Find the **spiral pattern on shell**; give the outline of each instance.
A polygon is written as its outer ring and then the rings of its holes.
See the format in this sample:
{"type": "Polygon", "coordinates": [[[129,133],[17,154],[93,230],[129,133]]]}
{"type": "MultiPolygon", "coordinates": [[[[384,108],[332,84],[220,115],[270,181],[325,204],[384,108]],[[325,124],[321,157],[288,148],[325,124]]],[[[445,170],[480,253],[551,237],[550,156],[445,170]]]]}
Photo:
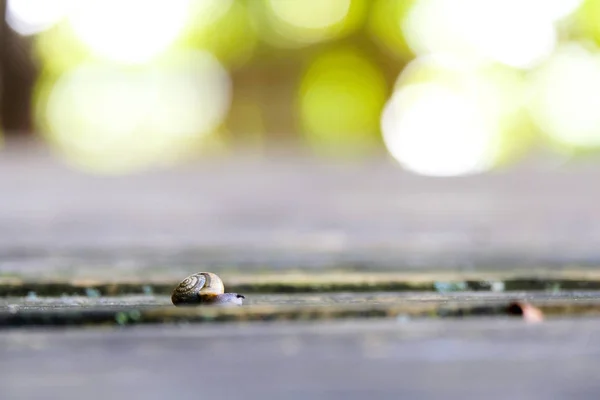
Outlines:
{"type": "Polygon", "coordinates": [[[222,281],[216,274],[208,272],[200,272],[189,276],[179,283],[172,293],[171,299],[174,304],[180,304],[184,303],[191,304],[200,303],[200,294],[207,294],[218,295],[224,293],[224,286],[222,281]]]}

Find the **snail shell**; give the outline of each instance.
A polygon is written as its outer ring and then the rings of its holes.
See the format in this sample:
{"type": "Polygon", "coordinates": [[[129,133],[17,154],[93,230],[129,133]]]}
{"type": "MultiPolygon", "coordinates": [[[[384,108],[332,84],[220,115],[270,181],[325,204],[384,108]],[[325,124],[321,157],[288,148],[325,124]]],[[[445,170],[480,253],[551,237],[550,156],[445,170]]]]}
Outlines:
{"type": "Polygon", "coordinates": [[[233,293],[224,293],[224,285],[220,277],[213,273],[209,272],[199,272],[185,278],[174,290],[171,297],[172,303],[177,306],[182,305],[215,304],[229,304],[242,305],[242,300],[246,297],[233,293]]]}

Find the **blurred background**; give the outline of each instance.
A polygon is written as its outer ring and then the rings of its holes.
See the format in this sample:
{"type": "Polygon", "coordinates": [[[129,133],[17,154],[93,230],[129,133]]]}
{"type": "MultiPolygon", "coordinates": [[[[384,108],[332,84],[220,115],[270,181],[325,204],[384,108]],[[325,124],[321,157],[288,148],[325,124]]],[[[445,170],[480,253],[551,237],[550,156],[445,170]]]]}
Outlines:
{"type": "MultiPolygon", "coordinates": [[[[532,287],[543,284],[543,272],[587,268],[597,277],[600,255],[600,0],[0,0],[0,233],[0,282],[13,279],[94,282],[160,282],[170,285],[197,271],[214,271],[223,277],[227,289],[236,274],[290,273],[304,287],[305,275],[325,273],[324,281],[352,282],[352,272],[361,272],[366,291],[377,290],[369,273],[383,271],[434,274],[439,293],[470,288],[461,280],[449,285],[455,272],[490,272],[494,292],[517,271],[529,274],[532,287]]],[[[57,342],[43,336],[0,338],[0,385],[3,393],[33,393],[29,398],[44,398],[84,387],[86,398],[120,398],[127,392],[149,400],[165,393],[198,393],[197,376],[221,398],[252,398],[255,393],[282,393],[275,398],[330,398],[384,397],[396,385],[412,399],[443,392],[442,398],[519,398],[556,398],[556,393],[574,393],[595,384],[598,327],[580,320],[526,331],[483,319],[480,325],[407,325],[402,314],[387,331],[368,331],[357,325],[301,331],[240,330],[240,334],[218,331],[160,332],[105,339],[106,331],[84,341],[60,331],[57,342]],[[356,332],[356,339],[334,333],[356,332]]],[[[423,292],[408,307],[439,301],[443,308],[429,315],[446,315],[453,302],[490,301],[494,297],[432,297],[423,292]]],[[[22,310],[47,321],[76,315],[40,305],[31,291],[22,310]]],[[[595,294],[565,292],[555,283],[543,288],[593,313],[595,294]]],[[[354,294],[329,299],[310,295],[306,304],[342,307],[354,294]]],[[[112,302],[86,303],[64,297],[51,303],[84,309],[88,303],[108,308],[112,302]]],[[[0,306],[6,322],[19,309],[0,306]]],[[[380,302],[371,292],[360,298],[371,305],[380,302]]],[[[515,298],[536,300],[524,291],[515,298]]],[[[578,282],[578,290],[594,288],[578,282]]]]}
{"type": "Polygon", "coordinates": [[[169,266],[175,278],[198,268],[198,262],[215,271],[222,266],[391,268],[480,268],[598,265],[600,176],[600,0],[14,0],[0,0],[3,16],[0,49],[0,273],[90,274],[99,273],[140,276],[135,266],[169,266]],[[176,272],[175,264],[190,269],[176,272]]]}
{"type": "Polygon", "coordinates": [[[4,21],[0,46],[1,90],[1,134],[5,141],[27,137],[48,144],[54,155],[78,170],[102,174],[124,174],[177,164],[201,157],[228,154],[243,149],[259,154],[292,147],[319,156],[356,160],[372,157],[391,157],[398,167],[423,176],[454,176],[474,174],[508,166],[539,155],[555,166],[580,157],[591,157],[600,146],[600,0],[231,0],[0,0],[4,21]]]}

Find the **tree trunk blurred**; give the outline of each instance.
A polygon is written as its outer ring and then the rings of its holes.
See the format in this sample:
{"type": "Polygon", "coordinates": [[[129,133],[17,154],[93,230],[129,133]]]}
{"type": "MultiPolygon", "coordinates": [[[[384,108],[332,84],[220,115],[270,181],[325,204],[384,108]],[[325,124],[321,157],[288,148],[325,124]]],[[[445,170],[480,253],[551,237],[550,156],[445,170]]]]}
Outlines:
{"type": "Polygon", "coordinates": [[[0,0],[0,12],[2,16],[0,28],[0,127],[5,135],[21,133],[28,133],[32,132],[31,107],[31,95],[37,72],[31,56],[32,39],[28,37],[22,37],[11,29],[6,22],[6,0],[0,0]]]}

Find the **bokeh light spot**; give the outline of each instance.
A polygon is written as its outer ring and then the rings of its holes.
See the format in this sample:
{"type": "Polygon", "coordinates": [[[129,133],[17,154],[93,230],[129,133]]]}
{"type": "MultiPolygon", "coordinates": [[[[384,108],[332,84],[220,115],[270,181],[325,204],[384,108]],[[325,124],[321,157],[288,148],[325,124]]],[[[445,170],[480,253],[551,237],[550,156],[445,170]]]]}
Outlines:
{"type": "Polygon", "coordinates": [[[323,151],[335,150],[340,153],[346,151],[370,151],[373,144],[377,143],[378,122],[380,113],[386,98],[387,87],[384,79],[378,69],[369,61],[359,53],[353,50],[343,49],[324,54],[316,58],[308,69],[301,84],[299,104],[303,130],[309,142],[323,151]]]}
{"type": "Polygon", "coordinates": [[[13,30],[22,35],[32,35],[43,31],[51,27],[63,18],[66,14],[72,0],[8,0],[6,6],[6,22],[13,30]]]}
{"type": "MultiPolygon", "coordinates": [[[[472,170],[460,173],[455,170],[451,154],[441,159],[430,158],[426,150],[410,155],[414,158],[422,158],[416,171],[423,174],[434,175],[459,175],[478,172],[508,163],[525,154],[534,142],[536,131],[527,113],[526,88],[524,77],[520,71],[494,63],[482,64],[474,63],[451,54],[433,54],[417,58],[407,65],[397,79],[396,90],[401,92],[414,86],[428,88],[442,88],[444,93],[449,93],[463,100],[461,104],[470,103],[471,115],[480,127],[478,137],[489,145],[489,152],[482,150],[478,152],[471,145],[481,142],[473,142],[454,132],[455,128],[448,124],[449,131],[437,130],[438,134],[445,134],[456,139],[449,151],[466,152],[464,162],[474,158],[472,170]],[[434,167],[442,171],[431,171],[426,167],[431,162],[434,167]]],[[[404,101],[404,105],[382,120],[388,127],[382,134],[391,138],[386,144],[394,157],[398,158],[399,153],[388,145],[395,141],[395,135],[401,135],[395,122],[397,113],[401,116],[412,107],[412,102],[404,101]]],[[[428,89],[421,95],[417,96],[419,107],[426,107],[428,99],[435,99],[435,91],[428,89]]],[[[430,118],[436,121],[438,112],[444,113],[439,99],[431,102],[430,118]]],[[[418,119],[413,119],[414,123],[408,125],[412,131],[404,132],[404,135],[419,135],[418,119]]],[[[448,99],[447,94],[440,99],[448,99]]],[[[456,125],[463,124],[453,120],[456,125]]],[[[433,140],[429,146],[435,146],[433,140]]],[[[464,133],[476,131],[472,129],[464,133]]],[[[427,127],[430,122],[424,122],[427,127]]],[[[412,164],[417,162],[411,159],[412,164]]]]}
{"type": "Polygon", "coordinates": [[[70,161],[84,168],[101,172],[126,172],[165,163],[176,162],[202,143],[203,138],[223,121],[228,111],[231,94],[231,85],[227,72],[212,55],[202,52],[173,54],[167,59],[154,65],[130,69],[113,65],[97,64],[83,65],[61,76],[40,99],[38,106],[44,110],[45,121],[41,124],[49,141],[70,161]]]}
{"type": "Polygon", "coordinates": [[[332,0],[328,1],[316,0],[290,1],[272,0],[268,0],[268,4],[276,17],[289,24],[294,26],[311,29],[322,29],[343,21],[349,11],[351,2],[350,0],[332,0]]]}
{"type": "Polygon", "coordinates": [[[397,88],[416,83],[438,83],[457,90],[474,99],[481,105],[481,109],[492,118],[499,120],[505,117],[515,113],[525,105],[523,97],[523,81],[522,74],[515,70],[501,65],[490,63],[484,64],[474,63],[449,54],[433,54],[419,57],[415,59],[407,65],[399,76],[396,83],[397,88]]]}
{"type": "Polygon", "coordinates": [[[477,173],[487,170],[491,165],[497,145],[498,131],[482,114],[476,102],[464,95],[441,85],[430,83],[406,86],[395,93],[386,106],[382,116],[382,129],[385,144],[392,156],[407,169],[420,174],[432,176],[453,176],[477,173]]]}
{"type": "Polygon", "coordinates": [[[166,2],[159,0],[89,0],[84,2],[75,2],[69,16],[70,23],[76,36],[96,54],[111,60],[129,63],[144,62],[166,50],[177,38],[185,26],[189,4],[189,0],[173,0],[166,2]]]}
{"type": "Polygon", "coordinates": [[[555,21],[571,13],[579,6],[579,2],[574,0],[554,0],[548,5],[537,0],[496,0],[483,2],[478,0],[456,0],[451,2],[443,0],[418,0],[401,24],[409,45],[417,55],[438,52],[451,52],[475,59],[492,60],[514,67],[528,69],[538,64],[550,55],[556,46],[557,38],[555,21]]]}
{"type": "Polygon", "coordinates": [[[294,1],[268,0],[249,2],[253,7],[253,11],[257,19],[256,25],[262,36],[269,43],[279,47],[297,47],[341,37],[357,28],[364,17],[366,8],[364,0],[331,0],[327,1],[315,0],[294,1]]]}
{"type": "Polygon", "coordinates": [[[533,117],[538,126],[556,143],[577,148],[596,147],[600,146],[600,114],[597,109],[600,102],[600,54],[597,49],[591,51],[578,44],[571,43],[563,46],[556,53],[534,76],[532,82],[533,97],[531,107],[533,117]]]}

